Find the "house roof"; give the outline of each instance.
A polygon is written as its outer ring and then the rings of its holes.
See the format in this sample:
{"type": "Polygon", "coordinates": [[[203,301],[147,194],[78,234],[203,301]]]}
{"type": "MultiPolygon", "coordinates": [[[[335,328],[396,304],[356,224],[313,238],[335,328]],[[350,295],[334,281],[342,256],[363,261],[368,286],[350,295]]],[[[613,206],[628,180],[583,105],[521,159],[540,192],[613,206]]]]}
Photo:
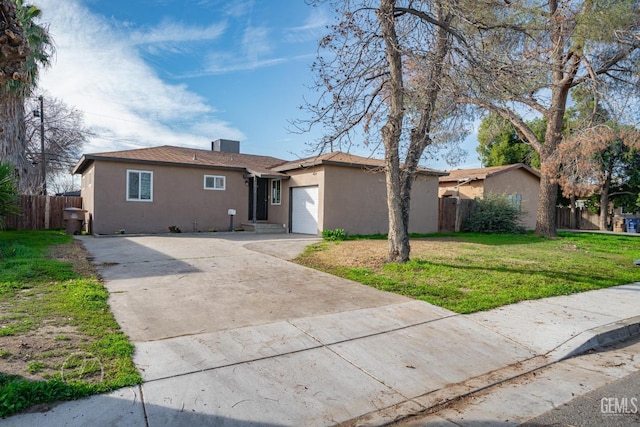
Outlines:
{"type": "Polygon", "coordinates": [[[200,167],[216,169],[243,170],[261,177],[280,177],[287,176],[271,169],[285,162],[284,160],[273,157],[205,150],[172,146],[155,147],[90,154],[83,155],[73,170],[73,174],[82,173],[94,160],[170,165],[176,165],[192,167],[200,167]]]}
{"type": "Polygon", "coordinates": [[[450,170],[448,176],[439,177],[439,182],[459,182],[466,181],[483,180],[489,177],[495,176],[512,170],[523,169],[539,178],[540,177],[540,173],[526,164],[520,163],[516,164],[474,169],[464,169],[450,170]]]}
{"type": "MultiPolygon", "coordinates": [[[[321,165],[336,165],[350,167],[377,169],[384,169],[384,160],[369,158],[342,152],[333,152],[294,161],[287,161],[273,157],[197,149],[164,145],[156,147],[88,154],[83,155],[73,170],[74,174],[82,173],[94,160],[125,162],[148,164],[177,165],[181,166],[246,171],[250,174],[265,178],[278,178],[287,177],[287,171],[321,165]]],[[[447,175],[447,172],[426,168],[418,168],[418,173],[439,176],[447,175]]]]}
{"type": "MultiPolygon", "coordinates": [[[[378,169],[383,169],[385,165],[384,160],[365,157],[337,151],[339,152],[332,152],[284,163],[271,169],[275,171],[282,172],[298,169],[321,165],[334,165],[350,167],[378,169]]],[[[426,168],[418,168],[418,172],[424,174],[440,176],[446,175],[447,172],[426,168]]]]}

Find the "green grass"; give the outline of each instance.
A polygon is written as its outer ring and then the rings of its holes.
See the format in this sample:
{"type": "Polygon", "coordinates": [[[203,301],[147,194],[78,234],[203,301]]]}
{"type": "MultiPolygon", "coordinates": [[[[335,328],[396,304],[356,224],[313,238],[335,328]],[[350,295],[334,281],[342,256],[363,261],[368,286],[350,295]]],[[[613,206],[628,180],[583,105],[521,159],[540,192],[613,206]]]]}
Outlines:
{"type": "Polygon", "coordinates": [[[0,336],[19,340],[26,334],[33,334],[45,326],[70,327],[82,335],[83,339],[72,342],[66,335],[51,335],[50,340],[66,347],[55,351],[34,355],[26,370],[32,375],[48,370],[41,381],[28,380],[16,372],[0,372],[0,418],[25,410],[32,405],[56,401],[75,399],[140,383],[141,378],[132,361],[134,347],[120,330],[107,304],[108,293],[96,276],[82,277],[73,271],[71,264],[47,258],[47,249],[53,245],[70,245],[73,239],[60,231],[48,231],[34,232],[23,231],[19,232],[0,232],[0,320],[0,336]],[[77,354],[85,354],[102,366],[103,373],[90,372],[83,375],[70,376],[66,365],[59,363],[52,366],[53,356],[68,360],[77,354]],[[63,379],[62,368],[66,369],[67,375],[63,379]]]}
{"type": "MultiPolygon", "coordinates": [[[[640,267],[634,265],[632,260],[640,258],[640,237],[579,233],[561,233],[558,239],[539,238],[532,235],[475,234],[435,235],[412,240],[412,259],[405,264],[381,263],[377,265],[345,266],[343,259],[348,258],[349,244],[354,244],[353,251],[362,251],[363,246],[355,246],[356,242],[325,243],[323,248],[315,247],[299,258],[299,262],[379,289],[413,297],[461,313],[468,313],[485,310],[520,301],[569,294],[640,281],[640,267]],[[332,256],[331,252],[340,249],[340,256],[332,256]]],[[[387,245],[377,239],[366,242],[371,245],[387,245]]],[[[362,236],[357,244],[362,245],[362,236]]]]}

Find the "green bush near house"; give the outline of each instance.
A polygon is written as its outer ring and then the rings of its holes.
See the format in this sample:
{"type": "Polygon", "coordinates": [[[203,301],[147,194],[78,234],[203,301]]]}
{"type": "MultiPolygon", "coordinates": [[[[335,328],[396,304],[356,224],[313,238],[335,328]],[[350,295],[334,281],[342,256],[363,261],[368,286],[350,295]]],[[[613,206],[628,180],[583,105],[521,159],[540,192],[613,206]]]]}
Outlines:
{"type": "Polygon", "coordinates": [[[331,241],[339,241],[346,240],[348,236],[345,230],[340,228],[335,228],[337,229],[331,229],[323,230],[322,232],[322,236],[324,240],[331,241]]]}
{"type": "Polygon", "coordinates": [[[522,223],[523,212],[517,207],[513,205],[506,195],[502,194],[487,193],[483,199],[476,199],[476,205],[465,225],[465,231],[477,233],[523,233],[525,230],[522,223]]]}

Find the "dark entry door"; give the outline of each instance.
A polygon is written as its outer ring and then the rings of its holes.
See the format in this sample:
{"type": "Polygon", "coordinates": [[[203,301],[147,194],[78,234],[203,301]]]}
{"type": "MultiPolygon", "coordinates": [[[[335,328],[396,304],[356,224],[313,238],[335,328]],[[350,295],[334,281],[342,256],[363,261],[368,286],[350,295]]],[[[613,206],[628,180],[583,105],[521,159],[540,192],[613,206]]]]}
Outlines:
{"type": "MultiPolygon", "coordinates": [[[[257,178],[257,201],[256,220],[260,221],[264,221],[268,220],[268,201],[269,179],[261,178],[257,178]]],[[[254,178],[249,178],[249,220],[253,220],[253,204],[254,178]]]]}

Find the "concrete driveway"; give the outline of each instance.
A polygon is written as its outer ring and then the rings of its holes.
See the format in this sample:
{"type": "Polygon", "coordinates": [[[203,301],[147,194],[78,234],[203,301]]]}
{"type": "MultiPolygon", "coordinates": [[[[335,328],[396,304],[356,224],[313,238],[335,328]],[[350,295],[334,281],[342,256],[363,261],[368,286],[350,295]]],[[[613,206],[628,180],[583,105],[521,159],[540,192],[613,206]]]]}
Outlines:
{"type": "Polygon", "coordinates": [[[308,245],[320,239],[296,235],[270,236],[235,233],[213,237],[209,234],[100,238],[82,238],[84,245],[91,252],[110,293],[110,305],[122,329],[136,343],[266,324],[292,319],[354,310],[410,301],[408,298],[380,291],[291,263],[284,260],[296,257],[308,245]]]}

